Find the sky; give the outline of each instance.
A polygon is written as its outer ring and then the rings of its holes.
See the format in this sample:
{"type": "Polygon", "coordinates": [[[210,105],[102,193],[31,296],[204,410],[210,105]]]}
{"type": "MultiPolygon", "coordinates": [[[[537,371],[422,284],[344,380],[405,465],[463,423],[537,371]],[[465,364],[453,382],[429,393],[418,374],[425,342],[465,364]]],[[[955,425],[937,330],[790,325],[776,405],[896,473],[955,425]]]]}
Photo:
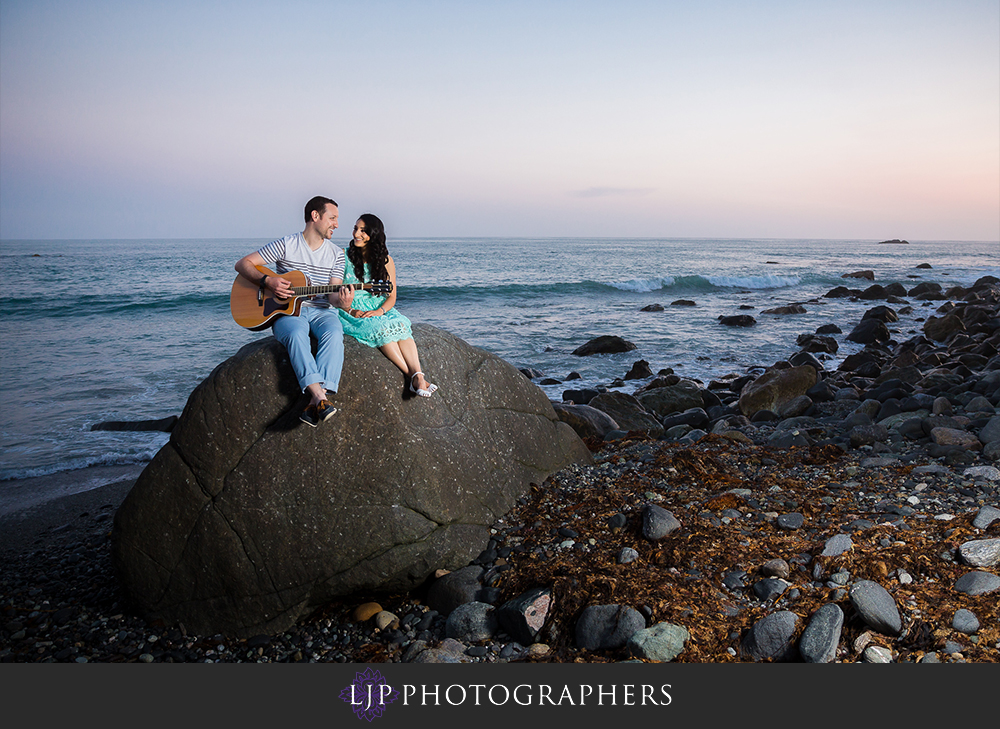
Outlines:
{"type": "Polygon", "coordinates": [[[274,238],[302,229],[304,202],[317,193],[339,201],[342,237],[359,214],[370,211],[383,219],[390,237],[501,237],[817,238],[1000,241],[1000,0],[755,2],[590,0],[364,2],[0,0],[0,239],[274,238]]]}

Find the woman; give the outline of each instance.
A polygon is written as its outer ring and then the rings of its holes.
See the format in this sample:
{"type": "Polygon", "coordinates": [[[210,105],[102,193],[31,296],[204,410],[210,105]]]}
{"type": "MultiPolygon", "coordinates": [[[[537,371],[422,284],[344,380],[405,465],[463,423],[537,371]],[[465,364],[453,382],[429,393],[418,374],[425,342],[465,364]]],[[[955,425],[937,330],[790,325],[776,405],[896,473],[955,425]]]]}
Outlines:
{"type": "Polygon", "coordinates": [[[376,347],[407,376],[410,391],[422,397],[429,397],[439,388],[426,380],[420,364],[409,320],[394,308],[396,300],[396,274],[393,258],[388,255],[383,223],[379,218],[371,214],[362,214],[355,225],[352,240],[347,252],[343,280],[344,284],[389,280],[392,284],[392,291],[387,297],[377,297],[365,290],[356,290],[350,310],[339,310],[344,333],[371,347],[376,347]]]}

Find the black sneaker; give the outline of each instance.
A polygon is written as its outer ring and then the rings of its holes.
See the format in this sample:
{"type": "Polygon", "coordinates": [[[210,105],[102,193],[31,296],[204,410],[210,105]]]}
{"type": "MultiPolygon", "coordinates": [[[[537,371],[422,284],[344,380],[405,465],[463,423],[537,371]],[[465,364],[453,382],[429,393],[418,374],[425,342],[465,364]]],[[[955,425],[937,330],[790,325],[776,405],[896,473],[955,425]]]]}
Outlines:
{"type": "Polygon", "coordinates": [[[312,427],[317,427],[320,421],[318,414],[317,406],[313,404],[309,404],[301,413],[299,417],[300,421],[301,421],[312,427]]]}
{"type": "Polygon", "coordinates": [[[323,400],[317,405],[310,404],[300,415],[299,419],[312,427],[317,427],[320,422],[324,422],[337,413],[337,409],[327,400],[323,400]]]}
{"type": "Polygon", "coordinates": [[[316,411],[319,422],[324,422],[328,420],[338,412],[337,408],[332,405],[329,401],[324,399],[316,407],[316,411]]]}

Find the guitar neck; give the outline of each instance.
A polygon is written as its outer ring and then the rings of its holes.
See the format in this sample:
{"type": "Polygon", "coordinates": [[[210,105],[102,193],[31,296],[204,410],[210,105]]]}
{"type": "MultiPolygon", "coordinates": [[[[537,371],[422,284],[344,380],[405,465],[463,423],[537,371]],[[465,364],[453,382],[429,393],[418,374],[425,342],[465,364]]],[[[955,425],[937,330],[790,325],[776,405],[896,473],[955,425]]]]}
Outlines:
{"type": "Polygon", "coordinates": [[[326,285],[314,286],[292,287],[293,296],[311,296],[336,293],[341,289],[352,289],[357,290],[371,288],[370,284],[358,283],[354,284],[326,285]]]}

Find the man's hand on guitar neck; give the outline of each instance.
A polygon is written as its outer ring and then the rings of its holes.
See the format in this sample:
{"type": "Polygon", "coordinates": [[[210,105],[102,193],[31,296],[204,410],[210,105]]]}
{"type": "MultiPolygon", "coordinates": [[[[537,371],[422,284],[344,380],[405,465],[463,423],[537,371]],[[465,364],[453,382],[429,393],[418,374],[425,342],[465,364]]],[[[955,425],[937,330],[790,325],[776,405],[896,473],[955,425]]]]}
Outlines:
{"type": "MultiPolygon", "coordinates": [[[[353,301],[355,292],[352,286],[342,286],[338,291],[336,295],[331,295],[328,297],[331,304],[334,306],[344,310],[349,310],[353,301]]],[[[342,280],[339,279],[335,280],[331,279],[331,284],[338,285],[342,285],[342,280]]]]}

